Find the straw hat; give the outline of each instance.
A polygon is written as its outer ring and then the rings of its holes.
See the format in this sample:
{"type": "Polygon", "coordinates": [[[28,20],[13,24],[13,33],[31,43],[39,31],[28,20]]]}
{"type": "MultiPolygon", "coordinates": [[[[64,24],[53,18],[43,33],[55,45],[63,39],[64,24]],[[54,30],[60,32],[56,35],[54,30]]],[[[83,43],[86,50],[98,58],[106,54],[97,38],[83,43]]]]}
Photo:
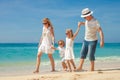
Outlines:
{"type": "Polygon", "coordinates": [[[85,17],[89,16],[93,14],[93,10],[92,12],[89,8],[86,8],[82,10],[82,14],[81,17],[85,17]]]}

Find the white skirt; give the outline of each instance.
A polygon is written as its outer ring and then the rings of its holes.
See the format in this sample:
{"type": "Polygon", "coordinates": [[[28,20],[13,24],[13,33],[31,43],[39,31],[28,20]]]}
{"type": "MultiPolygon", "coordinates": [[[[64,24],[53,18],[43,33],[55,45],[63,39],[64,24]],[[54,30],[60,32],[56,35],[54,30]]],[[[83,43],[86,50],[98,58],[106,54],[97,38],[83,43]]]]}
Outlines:
{"type": "Polygon", "coordinates": [[[73,50],[72,48],[66,48],[65,53],[65,60],[69,60],[74,59],[74,55],[73,50]]]}
{"type": "Polygon", "coordinates": [[[42,43],[38,49],[38,52],[40,52],[48,54],[53,54],[54,52],[54,50],[50,48],[52,47],[49,45],[43,45],[42,43]]]}

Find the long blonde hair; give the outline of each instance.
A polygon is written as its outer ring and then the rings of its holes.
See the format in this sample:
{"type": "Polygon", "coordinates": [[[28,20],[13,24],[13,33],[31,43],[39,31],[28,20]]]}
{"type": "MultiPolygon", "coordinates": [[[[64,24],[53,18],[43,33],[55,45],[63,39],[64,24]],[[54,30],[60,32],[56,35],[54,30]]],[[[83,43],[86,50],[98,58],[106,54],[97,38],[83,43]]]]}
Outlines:
{"type": "Polygon", "coordinates": [[[44,22],[48,23],[49,27],[51,27],[52,30],[53,28],[53,26],[49,18],[45,18],[41,21],[44,23],[44,22]]]}
{"type": "Polygon", "coordinates": [[[66,32],[68,32],[70,34],[70,38],[74,37],[73,36],[73,32],[72,29],[67,29],[66,32]]]}
{"type": "Polygon", "coordinates": [[[70,30],[70,38],[74,37],[73,36],[73,32],[71,28],[70,30]]]}
{"type": "Polygon", "coordinates": [[[45,18],[41,21],[44,23],[44,22],[48,23],[49,27],[50,27],[50,31],[52,31],[54,37],[54,29],[52,24],[49,18],[45,18]]]}

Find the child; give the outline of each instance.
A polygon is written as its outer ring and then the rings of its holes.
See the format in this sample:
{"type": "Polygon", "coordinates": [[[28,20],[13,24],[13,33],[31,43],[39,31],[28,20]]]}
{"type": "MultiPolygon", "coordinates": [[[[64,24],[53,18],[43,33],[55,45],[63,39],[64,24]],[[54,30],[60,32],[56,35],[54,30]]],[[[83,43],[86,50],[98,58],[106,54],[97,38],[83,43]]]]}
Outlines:
{"type": "Polygon", "coordinates": [[[94,71],[94,67],[95,63],[94,64],[95,58],[95,53],[98,39],[97,36],[97,32],[99,32],[100,38],[100,46],[103,47],[104,45],[104,35],[99,23],[97,19],[96,19],[92,16],[93,12],[94,11],[92,11],[88,8],[86,8],[82,10],[82,14],[81,17],[85,19],[85,22],[79,22],[84,24],[83,25],[85,26],[85,36],[81,51],[80,54],[81,52],[81,57],[79,67],[77,68],[77,72],[78,71],[82,70],[83,62],[84,64],[84,59],[86,58],[87,54],[89,54],[89,58],[91,66],[90,67],[90,71],[94,71]]]}
{"type": "Polygon", "coordinates": [[[61,60],[63,69],[65,72],[67,70],[67,66],[66,65],[64,55],[65,57],[65,47],[64,49],[65,44],[63,40],[59,40],[58,43],[58,47],[56,48],[52,47],[52,49],[59,50],[60,57],[63,59],[61,60]]]}
{"type": "Polygon", "coordinates": [[[79,22],[78,27],[75,33],[73,34],[73,32],[72,29],[68,29],[66,30],[66,50],[65,50],[65,60],[67,61],[68,67],[70,69],[68,70],[70,72],[73,70],[71,69],[71,65],[74,67],[74,70],[76,70],[76,67],[74,61],[73,43],[74,43],[74,40],[77,35],[80,29],[80,26],[81,24],[79,22]],[[70,64],[71,64],[71,65],[70,64]]]}

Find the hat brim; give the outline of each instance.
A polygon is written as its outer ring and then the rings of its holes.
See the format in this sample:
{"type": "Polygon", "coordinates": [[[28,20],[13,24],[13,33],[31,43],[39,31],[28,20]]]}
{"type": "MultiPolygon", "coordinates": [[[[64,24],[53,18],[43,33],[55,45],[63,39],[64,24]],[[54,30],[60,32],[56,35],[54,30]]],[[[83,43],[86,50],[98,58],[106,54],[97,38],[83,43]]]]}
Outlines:
{"type": "Polygon", "coordinates": [[[85,17],[89,16],[93,14],[93,12],[92,10],[89,14],[85,15],[81,15],[82,18],[85,17]]]}

